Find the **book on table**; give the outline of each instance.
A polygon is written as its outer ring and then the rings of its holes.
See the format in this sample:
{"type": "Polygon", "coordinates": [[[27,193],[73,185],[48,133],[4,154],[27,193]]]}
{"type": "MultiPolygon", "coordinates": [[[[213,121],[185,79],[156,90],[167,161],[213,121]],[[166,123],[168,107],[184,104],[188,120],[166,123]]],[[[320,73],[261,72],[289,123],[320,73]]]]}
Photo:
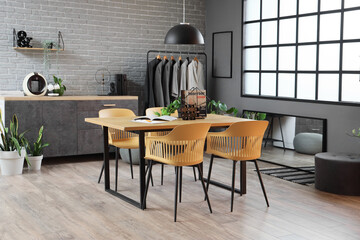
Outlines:
{"type": "Polygon", "coordinates": [[[154,115],[150,116],[143,116],[137,117],[134,119],[133,120],[134,122],[151,123],[160,123],[168,121],[172,121],[177,119],[176,117],[168,116],[159,116],[154,115]]]}

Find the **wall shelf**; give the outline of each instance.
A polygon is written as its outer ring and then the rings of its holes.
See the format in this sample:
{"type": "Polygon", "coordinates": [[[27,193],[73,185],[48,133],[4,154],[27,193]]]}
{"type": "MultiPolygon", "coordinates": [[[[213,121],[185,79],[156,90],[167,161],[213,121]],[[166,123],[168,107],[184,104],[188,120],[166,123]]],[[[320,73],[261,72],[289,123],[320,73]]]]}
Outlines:
{"type": "MultiPolygon", "coordinates": [[[[34,48],[20,47],[13,47],[14,50],[44,50],[44,48],[34,48]]],[[[50,51],[57,51],[58,49],[47,49],[50,51]]],[[[64,49],[60,49],[58,50],[60,51],[64,51],[64,49]]]]}
{"type": "MultiPolygon", "coordinates": [[[[18,47],[17,42],[18,38],[17,33],[14,27],[13,32],[13,49],[16,50],[44,50],[44,48],[34,48],[22,47],[18,47]]],[[[59,31],[58,30],[57,44],[58,48],[52,48],[47,50],[52,51],[64,51],[65,47],[64,42],[62,35],[63,34],[59,31]]]]}

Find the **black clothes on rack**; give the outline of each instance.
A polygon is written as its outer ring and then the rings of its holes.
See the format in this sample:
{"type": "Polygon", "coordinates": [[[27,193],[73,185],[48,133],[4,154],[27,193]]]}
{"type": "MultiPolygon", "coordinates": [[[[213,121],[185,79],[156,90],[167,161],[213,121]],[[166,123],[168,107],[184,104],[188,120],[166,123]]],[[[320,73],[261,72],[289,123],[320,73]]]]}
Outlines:
{"type": "Polygon", "coordinates": [[[149,62],[148,61],[147,67],[145,83],[144,100],[145,109],[149,107],[155,107],[155,102],[153,86],[154,81],[155,77],[155,68],[160,61],[160,60],[156,58],[149,62]]]}
{"type": "Polygon", "coordinates": [[[147,54],[147,69],[145,82],[144,109],[151,107],[164,107],[170,104],[172,100],[180,95],[180,90],[187,90],[187,85],[190,86],[194,85],[189,83],[189,81],[198,81],[199,78],[203,81],[201,85],[206,91],[206,66],[207,58],[206,53],[187,52],[187,55],[203,55],[205,58],[205,64],[202,64],[196,59],[197,65],[188,71],[187,67],[190,62],[190,58],[186,59],[187,64],[184,65],[180,59],[176,61],[172,59],[168,61],[166,57],[162,60],[159,57],[160,53],[179,54],[180,57],[182,52],[152,50],[149,50],[147,54]],[[149,62],[149,53],[158,53],[159,56],[149,62]],[[201,77],[196,76],[200,73],[201,77]],[[199,69],[202,71],[195,71],[199,69]],[[197,66],[201,67],[197,68],[197,66]]]}

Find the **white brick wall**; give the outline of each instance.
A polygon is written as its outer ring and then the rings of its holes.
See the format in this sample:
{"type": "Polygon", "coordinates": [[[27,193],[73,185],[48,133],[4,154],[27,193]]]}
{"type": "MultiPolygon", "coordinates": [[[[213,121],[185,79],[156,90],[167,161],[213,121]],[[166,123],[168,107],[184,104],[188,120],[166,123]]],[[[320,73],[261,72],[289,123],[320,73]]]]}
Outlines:
{"type": "MultiPolygon", "coordinates": [[[[145,77],[146,61],[146,52],[151,49],[164,49],[178,51],[205,51],[202,46],[190,46],[164,45],[163,43],[166,32],[173,26],[182,22],[182,0],[0,0],[0,24],[0,90],[21,90],[24,77],[29,73],[34,71],[44,73],[43,56],[43,51],[22,51],[13,49],[12,34],[13,29],[26,31],[29,37],[33,37],[31,44],[35,47],[41,47],[41,41],[51,39],[56,40],[58,31],[62,32],[65,44],[65,51],[59,53],[58,61],[56,65],[56,54],[52,52],[52,62],[48,82],[52,82],[52,75],[60,76],[67,87],[66,95],[92,95],[101,94],[102,87],[98,85],[94,79],[96,70],[106,66],[112,74],[112,82],[114,74],[121,73],[127,74],[130,82],[130,94],[141,96],[145,77]]],[[[186,0],[186,21],[192,24],[205,34],[205,0],[186,0]]]]}

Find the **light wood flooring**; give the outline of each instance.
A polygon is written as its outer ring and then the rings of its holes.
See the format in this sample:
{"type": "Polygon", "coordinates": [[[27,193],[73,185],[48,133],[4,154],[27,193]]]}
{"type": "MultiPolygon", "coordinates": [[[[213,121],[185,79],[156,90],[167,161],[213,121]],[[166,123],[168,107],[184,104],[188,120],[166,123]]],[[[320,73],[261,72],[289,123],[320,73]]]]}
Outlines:
{"type": "Polygon", "coordinates": [[[261,159],[264,160],[271,161],[271,162],[285,165],[293,167],[297,167],[314,166],[315,164],[314,159],[314,155],[303,154],[293,151],[295,150],[286,149],[285,151],[281,148],[269,145],[267,146],[262,148],[262,154],[261,159]]]}
{"type": "MultiPolygon", "coordinates": [[[[281,239],[285,240],[302,239],[360,239],[360,197],[341,196],[322,192],[310,187],[303,186],[265,175],[263,177],[270,204],[267,209],[256,174],[253,170],[253,163],[248,163],[248,191],[246,195],[235,195],[234,212],[230,213],[230,192],[210,185],[209,194],[214,214],[210,214],[202,192],[200,181],[194,182],[192,168],[185,168],[183,174],[183,201],[178,206],[178,222],[173,223],[174,169],[170,167],[165,167],[165,181],[163,186],[160,185],[160,166],[154,166],[153,171],[155,186],[149,189],[147,209],[143,211],[105,192],[103,182],[96,183],[102,161],[88,161],[72,162],[68,163],[54,164],[44,164],[40,172],[24,171],[23,175],[6,177],[0,175],[0,239],[27,239],[173,239],[281,239]]],[[[139,193],[138,168],[135,167],[135,180],[130,180],[129,164],[120,162],[120,171],[119,190],[131,197],[137,197],[139,193]]],[[[232,162],[218,159],[213,164],[213,179],[230,184],[232,162]]],[[[206,173],[209,160],[205,158],[204,167],[206,173]]],[[[114,161],[111,161],[111,173],[114,172],[114,161]]],[[[259,163],[263,168],[266,163],[259,163]]]]}

